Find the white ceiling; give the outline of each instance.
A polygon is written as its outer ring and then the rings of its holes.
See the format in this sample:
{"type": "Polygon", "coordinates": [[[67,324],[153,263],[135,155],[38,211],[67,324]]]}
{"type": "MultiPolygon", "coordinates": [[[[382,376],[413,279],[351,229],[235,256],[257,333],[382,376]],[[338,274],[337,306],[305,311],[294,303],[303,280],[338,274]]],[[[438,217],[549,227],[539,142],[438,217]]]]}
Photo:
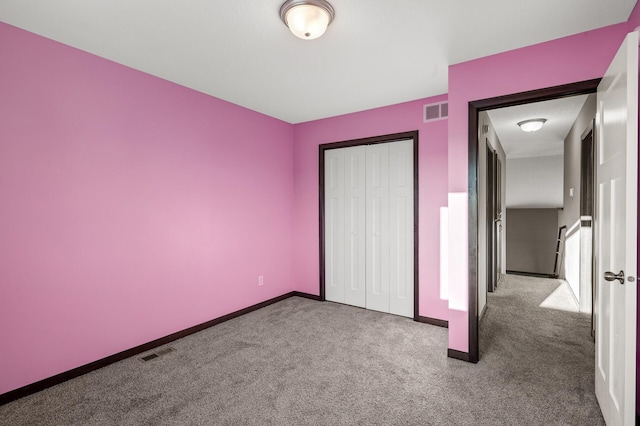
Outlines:
{"type": "Polygon", "coordinates": [[[624,21],[629,17],[637,0],[540,0],[532,1],[492,0],[475,1],[465,0],[330,0],[336,11],[335,20],[323,37],[314,41],[304,41],[293,36],[279,19],[279,8],[283,0],[0,0],[0,21],[19,27],[134,68],[292,123],[296,123],[447,93],[447,69],[449,65],[624,21]]]}
{"type": "Polygon", "coordinates": [[[589,95],[580,95],[571,97],[542,102],[520,105],[512,107],[496,109],[488,111],[490,120],[505,152],[507,159],[557,155],[562,155],[564,151],[564,141],[589,95]],[[541,129],[535,132],[523,132],[516,123],[532,118],[544,118],[548,120],[541,129]]]}

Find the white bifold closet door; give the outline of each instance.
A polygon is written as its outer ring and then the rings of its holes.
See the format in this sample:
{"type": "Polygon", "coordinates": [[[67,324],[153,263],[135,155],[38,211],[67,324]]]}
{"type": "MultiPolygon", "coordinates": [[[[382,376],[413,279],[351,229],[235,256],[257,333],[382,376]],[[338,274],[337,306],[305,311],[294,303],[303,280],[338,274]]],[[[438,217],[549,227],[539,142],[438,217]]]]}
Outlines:
{"type": "Polygon", "coordinates": [[[414,278],[413,233],[413,139],[395,142],[326,150],[325,156],[325,295],[327,300],[413,318],[414,278]]]}

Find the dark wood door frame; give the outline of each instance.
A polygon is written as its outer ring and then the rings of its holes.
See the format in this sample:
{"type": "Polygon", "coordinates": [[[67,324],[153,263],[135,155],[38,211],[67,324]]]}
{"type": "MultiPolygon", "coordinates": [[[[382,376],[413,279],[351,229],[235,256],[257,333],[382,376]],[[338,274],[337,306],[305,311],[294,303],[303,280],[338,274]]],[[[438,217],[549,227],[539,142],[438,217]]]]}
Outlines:
{"type": "Polygon", "coordinates": [[[495,264],[494,268],[493,287],[494,291],[498,287],[501,275],[502,261],[502,219],[503,215],[502,204],[502,163],[496,152],[495,177],[494,185],[495,197],[495,207],[496,211],[494,225],[495,235],[494,240],[495,264]]]}
{"type": "Polygon", "coordinates": [[[319,145],[319,242],[320,240],[319,255],[320,275],[319,290],[320,300],[325,301],[325,245],[324,230],[325,226],[324,207],[325,196],[324,185],[324,159],[326,150],[365,145],[369,145],[392,142],[409,139],[413,139],[413,199],[414,207],[413,211],[414,217],[414,249],[413,253],[414,259],[414,315],[413,319],[416,321],[427,322],[428,319],[424,319],[419,316],[419,311],[418,248],[419,210],[418,187],[418,131],[412,131],[345,141],[323,144],[319,145]]]}
{"type": "Polygon", "coordinates": [[[487,261],[486,276],[486,288],[487,292],[493,292],[495,288],[494,283],[496,264],[496,258],[495,241],[496,235],[495,231],[496,225],[496,198],[495,194],[496,190],[496,164],[497,154],[485,137],[486,151],[486,195],[487,199],[485,204],[486,210],[486,257],[487,261]]]}
{"type": "Polygon", "coordinates": [[[468,155],[468,193],[469,201],[468,230],[469,238],[468,242],[469,258],[469,304],[468,311],[469,327],[468,354],[458,353],[456,357],[476,364],[479,359],[479,352],[478,325],[479,321],[478,304],[478,177],[478,112],[487,110],[555,99],[578,95],[595,93],[601,78],[585,81],[486,99],[469,102],[468,155]]]}
{"type": "Polygon", "coordinates": [[[596,126],[594,118],[581,137],[581,149],[580,192],[580,216],[587,216],[591,217],[590,225],[591,227],[591,243],[592,256],[591,269],[592,273],[591,280],[591,293],[592,297],[591,306],[591,335],[595,342],[595,305],[596,281],[594,273],[596,269],[594,252],[595,246],[594,218],[595,200],[595,172],[596,167],[595,158],[595,138],[594,138],[596,126]]]}

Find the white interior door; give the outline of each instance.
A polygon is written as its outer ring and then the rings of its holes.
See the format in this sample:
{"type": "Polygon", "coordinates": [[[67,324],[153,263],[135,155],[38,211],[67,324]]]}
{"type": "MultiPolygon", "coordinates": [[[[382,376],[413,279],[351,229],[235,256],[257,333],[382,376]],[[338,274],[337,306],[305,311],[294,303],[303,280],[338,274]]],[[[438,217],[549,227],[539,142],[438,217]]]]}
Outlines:
{"type": "Polygon", "coordinates": [[[327,300],[409,317],[413,317],[414,291],[413,140],[325,150],[325,193],[325,296],[327,300]]]}
{"type": "Polygon", "coordinates": [[[597,142],[596,275],[596,363],[595,380],[596,394],[607,425],[635,425],[636,315],[636,285],[637,195],[638,33],[633,32],[628,35],[607,71],[598,88],[597,142]]]}
{"type": "Polygon", "coordinates": [[[365,307],[365,202],[366,180],[365,146],[359,146],[325,151],[325,296],[327,300],[361,307],[365,307]]]}

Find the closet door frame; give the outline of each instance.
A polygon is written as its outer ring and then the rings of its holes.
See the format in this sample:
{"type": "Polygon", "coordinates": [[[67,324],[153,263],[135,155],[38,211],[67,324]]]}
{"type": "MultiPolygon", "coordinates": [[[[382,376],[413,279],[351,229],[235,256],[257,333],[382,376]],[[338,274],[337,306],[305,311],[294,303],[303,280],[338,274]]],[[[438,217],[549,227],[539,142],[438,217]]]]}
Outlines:
{"type": "Polygon", "coordinates": [[[321,301],[325,301],[325,193],[324,183],[325,181],[325,168],[324,159],[326,150],[366,145],[394,142],[411,139],[413,142],[413,226],[414,230],[413,241],[413,254],[414,258],[413,267],[414,299],[413,318],[416,322],[420,320],[419,313],[418,249],[419,245],[418,234],[419,225],[418,174],[418,130],[407,132],[329,143],[319,145],[319,267],[319,293],[321,301]]]}

